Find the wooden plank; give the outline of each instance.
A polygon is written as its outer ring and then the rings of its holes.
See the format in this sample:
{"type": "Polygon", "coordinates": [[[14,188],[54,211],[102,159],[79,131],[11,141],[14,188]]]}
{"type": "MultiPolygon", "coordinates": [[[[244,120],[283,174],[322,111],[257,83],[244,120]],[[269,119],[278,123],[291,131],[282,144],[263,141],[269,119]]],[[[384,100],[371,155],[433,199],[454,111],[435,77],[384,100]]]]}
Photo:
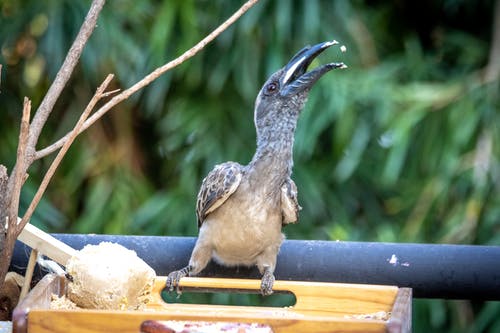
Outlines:
{"type": "Polygon", "coordinates": [[[336,332],[359,333],[364,332],[368,333],[385,332],[385,322],[381,321],[353,320],[338,318],[334,319],[325,317],[311,318],[306,319],[302,318],[264,318],[260,316],[253,317],[245,315],[235,316],[222,312],[215,318],[204,312],[194,312],[180,316],[176,313],[169,314],[165,313],[130,312],[124,313],[109,311],[49,311],[33,310],[30,314],[28,325],[29,332],[44,333],[61,333],[66,332],[70,333],[123,332],[137,333],[142,322],[149,320],[192,320],[211,321],[248,322],[262,323],[270,325],[275,333],[304,332],[314,332],[319,333],[336,332]]]}
{"type": "Polygon", "coordinates": [[[34,270],[36,263],[38,252],[36,249],[32,249],[30,255],[28,263],[25,274],[25,276],[22,287],[21,292],[19,297],[20,301],[25,298],[27,294],[30,289],[32,279],[34,270]]]}
{"type": "MultiPolygon", "coordinates": [[[[275,281],[275,290],[294,292],[298,303],[291,307],[261,307],[218,305],[208,305],[165,303],[160,294],[165,285],[166,277],[158,277],[152,295],[152,301],[145,310],[139,311],[69,310],[49,310],[50,293],[63,294],[65,284],[53,277],[48,281],[46,276],[25,300],[34,299],[23,305],[27,309],[25,313],[28,318],[26,327],[29,333],[62,332],[81,332],[86,333],[109,332],[138,332],[141,324],[147,320],[177,320],[194,321],[260,323],[270,325],[275,333],[302,332],[349,332],[353,333],[366,332],[391,332],[409,332],[406,328],[411,329],[411,290],[388,286],[380,286],[310,282],[284,281],[275,281]],[[367,314],[380,311],[393,311],[393,316],[389,321],[353,318],[351,314],[367,314]]],[[[182,278],[181,283],[182,288],[238,290],[260,290],[260,281],[247,279],[193,278],[182,278]]]]}
{"type": "MultiPolygon", "coordinates": [[[[396,286],[361,285],[317,282],[284,281],[276,280],[272,290],[292,292],[296,298],[296,303],[293,307],[295,312],[325,315],[348,315],[370,313],[381,311],[390,312],[398,290],[396,286]]],[[[189,277],[181,279],[180,286],[187,290],[206,289],[219,290],[260,290],[260,280],[248,279],[206,278],[189,277]]],[[[152,302],[155,306],[160,307],[165,304],[159,295],[165,284],[166,277],[157,277],[152,294],[155,297],[152,302]]]]}
{"type": "Polygon", "coordinates": [[[19,240],[32,248],[37,250],[41,254],[45,255],[61,265],[65,266],[68,260],[78,252],[66,244],[54,238],[54,237],[29,223],[28,223],[18,237],[19,240]]]}
{"type": "Polygon", "coordinates": [[[393,306],[391,318],[389,320],[387,324],[387,333],[411,333],[412,329],[412,288],[400,288],[397,295],[393,306]]]}
{"type": "Polygon", "coordinates": [[[30,291],[26,298],[23,299],[13,311],[13,329],[14,333],[26,333],[28,328],[27,325],[27,321],[32,309],[45,309],[46,312],[50,307],[50,303],[52,294],[60,296],[64,295],[66,292],[66,280],[64,277],[53,274],[48,274],[30,291]]]}

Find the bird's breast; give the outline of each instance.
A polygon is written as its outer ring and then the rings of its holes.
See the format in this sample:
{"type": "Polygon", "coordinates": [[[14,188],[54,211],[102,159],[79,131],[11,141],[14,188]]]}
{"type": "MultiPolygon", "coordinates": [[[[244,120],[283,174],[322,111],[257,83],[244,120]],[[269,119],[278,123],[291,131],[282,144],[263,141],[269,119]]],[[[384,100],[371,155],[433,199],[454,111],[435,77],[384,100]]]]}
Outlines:
{"type": "Polygon", "coordinates": [[[252,188],[247,181],[242,181],[237,191],[222,205],[216,210],[208,215],[200,231],[200,236],[208,237],[213,241],[214,257],[226,265],[235,265],[239,264],[250,265],[255,264],[256,259],[267,247],[282,243],[283,237],[281,230],[281,222],[282,218],[279,197],[268,192],[252,188]]]}

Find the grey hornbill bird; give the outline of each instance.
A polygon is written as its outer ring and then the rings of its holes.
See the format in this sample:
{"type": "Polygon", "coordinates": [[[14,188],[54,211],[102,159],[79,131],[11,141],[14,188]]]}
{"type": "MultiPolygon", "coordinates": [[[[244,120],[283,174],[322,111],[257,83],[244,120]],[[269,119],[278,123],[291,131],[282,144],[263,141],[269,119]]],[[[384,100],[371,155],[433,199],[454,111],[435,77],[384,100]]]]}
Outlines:
{"type": "Polygon", "coordinates": [[[342,63],[328,63],[307,72],[307,68],[316,57],[327,48],[338,42],[329,41],[312,46],[308,46],[299,51],[284,68],[271,75],[258,94],[255,105],[254,118],[257,134],[257,149],[250,163],[245,166],[235,162],[227,162],[216,166],[203,181],[198,195],[196,208],[199,230],[199,235],[188,265],[180,270],[172,272],[168,275],[166,286],[170,290],[178,286],[180,279],[185,276],[198,274],[212,258],[224,266],[256,265],[262,275],[261,286],[261,293],[266,296],[272,293],[277,255],[284,237],[281,231],[283,225],[297,222],[300,207],[297,200],[297,188],[291,177],[293,163],[292,154],[294,137],[297,121],[307,99],[309,90],[322,75],[333,69],[347,67],[342,63]]]}

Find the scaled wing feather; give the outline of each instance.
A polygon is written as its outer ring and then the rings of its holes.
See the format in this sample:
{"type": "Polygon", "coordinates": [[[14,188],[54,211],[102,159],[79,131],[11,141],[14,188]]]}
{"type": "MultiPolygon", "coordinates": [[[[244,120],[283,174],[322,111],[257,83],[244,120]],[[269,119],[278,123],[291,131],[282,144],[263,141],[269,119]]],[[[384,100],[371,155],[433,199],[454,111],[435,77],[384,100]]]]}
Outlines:
{"type": "Polygon", "coordinates": [[[297,188],[295,184],[292,179],[288,178],[282,186],[281,189],[281,198],[282,220],[282,225],[286,225],[292,223],[296,223],[298,220],[299,211],[303,208],[299,205],[297,197],[298,193],[297,188]]]}
{"type": "Polygon", "coordinates": [[[235,162],[227,162],[216,166],[207,176],[203,181],[198,196],[196,209],[198,221],[198,226],[200,227],[207,215],[222,205],[237,189],[241,181],[243,167],[239,164],[235,162]]]}

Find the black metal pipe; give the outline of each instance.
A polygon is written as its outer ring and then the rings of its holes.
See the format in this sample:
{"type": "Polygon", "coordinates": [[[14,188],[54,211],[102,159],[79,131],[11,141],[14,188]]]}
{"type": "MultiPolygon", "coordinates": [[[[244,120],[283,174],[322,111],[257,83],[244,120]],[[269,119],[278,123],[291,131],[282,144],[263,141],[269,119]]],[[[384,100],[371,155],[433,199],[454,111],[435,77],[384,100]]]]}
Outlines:
{"type": "MultiPolygon", "coordinates": [[[[391,285],[413,288],[414,297],[422,298],[472,299],[479,300],[500,300],[500,246],[441,245],[427,244],[353,242],[286,240],[282,246],[279,256],[275,274],[277,279],[391,285]]],[[[54,234],[54,236],[77,250],[88,244],[97,244],[103,241],[115,242],[133,250],[154,269],[158,275],[165,275],[174,270],[184,267],[188,262],[195,241],[194,237],[125,236],[105,235],[54,234]]],[[[254,267],[226,268],[212,262],[200,276],[261,277],[254,267]]],[[[29,248],[18,242],[11,265],[13,269],[22,271],[27,264],[29,248]]]]}

